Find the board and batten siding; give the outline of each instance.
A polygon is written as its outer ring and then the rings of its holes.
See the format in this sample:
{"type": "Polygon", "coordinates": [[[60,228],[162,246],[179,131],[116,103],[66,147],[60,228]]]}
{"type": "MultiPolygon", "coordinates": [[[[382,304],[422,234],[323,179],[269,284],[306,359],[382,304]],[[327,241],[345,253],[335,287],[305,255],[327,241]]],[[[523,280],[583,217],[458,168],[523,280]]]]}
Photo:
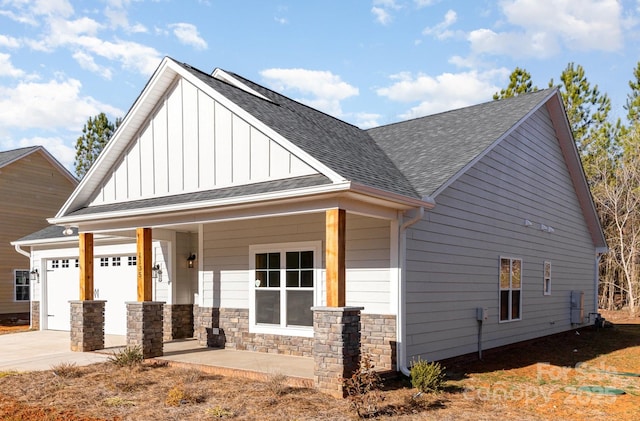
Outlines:
{"type": "Polygon", "coordinates": [[[184,193],[313,174],[317,172],[274,140],[211,97],[184,79],[179,79],[162,100],[153,114],[134,139],[130,147],[120,159],[92,201],[90,206],[184,193]]]}
{"type": "MultiPolygon", "coordinates": [[[[203,227],[203,248],[202,299],[205,307],[240,308],[249,308],[249,245],[288,243],[318,241],[322,241],[321,260],[322,269],[318,271],[319,282],[316,286],[318,300],[317,305],[324,305],[326,301],[326,290],[324,286],[325,266],[325,213],[320,213],[287,216],[208,224],[203,227]]],[[[346,297],[347,305],[365,307],[364,312],[389,315],[393,307],[390,301],[390,221],[365,217],[347,213],[346,232],[346,297]]]]}
{"type": "Polygon", "coordinates": [[[464,174],[436,197],[436,207],[407,231],[406,291],[407,301],[407,340],[408,358],[419,355],[433,361],[478,351],[478,326],[475,308],[486,307],[489,311],[489,320],[483,323],[482,348],[486,349],[569,330],[572,326],[570,322],[570,294],[572,290],[584,291],[584,316],[593,311],[595,250],[546,108],[542,108],[525,121],[512,133],[464,174]],[[499,257],[522,258],[522,300],[521,321],[499,322],[499,257]],[[543,294],[543,270],[545,261],[551,261],[551,295],[543,294]],[[541,224],[552,227],[554,232],[542,231],[541,224]],[[533,224],[525,227],[525,220],[533,224]]]}
{"type": "MultiPolygon", "coordinates": [[[[36,151],[3,167],[0,171],[0,315],[12,313],[28,313],[30,309],[30,302],[15,302],[14,277],[14,270],[31,270],[29,259],[18,253],[10,243],[48,226],[46,218],[54,216],[74,189],[76,184],[54,165],[40,152],[36,151]]],[[[34,286],[32,285],[30,294],[34,295],[34,286]]]]}

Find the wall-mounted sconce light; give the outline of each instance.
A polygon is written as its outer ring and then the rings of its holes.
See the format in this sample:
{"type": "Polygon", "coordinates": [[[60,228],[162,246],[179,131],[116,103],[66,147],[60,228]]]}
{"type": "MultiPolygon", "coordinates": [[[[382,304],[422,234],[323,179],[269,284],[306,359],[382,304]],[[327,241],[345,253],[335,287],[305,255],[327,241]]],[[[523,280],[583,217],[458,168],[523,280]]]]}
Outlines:
{"type": "Polygon", "coordinates": [[[37,281],[39,284],[39,273],[37,268],[33,268],[30,272],[30,281],[37,281]]]}
{"type": "Polygon", "coordinates": [[[152,266],[152,278],[157,279],[158,279],[158,282],[162,282],[162,272],[161,267],[159,263],[157,263],[152,266]]]}
{"type": "Polygon", "coordinates": [[[530,220],[526,219],[524,221],[524,225],[525,227],[529,227],[533,225],[533,224],[530,220]]]}
{"type": "Polygon", "coordinates": [[[194,268],[194,262],[196,259],[196,254],[192,253],[188,256],[187,261],[187,265],[190,269],[194,268]]]}
{"type": "Polygon", "coordinates": [[[69,226],[65,226],[65,229],[63,231],[63,235],[68,236],[72,235],[73,233],[73,229],[69,226]]]}

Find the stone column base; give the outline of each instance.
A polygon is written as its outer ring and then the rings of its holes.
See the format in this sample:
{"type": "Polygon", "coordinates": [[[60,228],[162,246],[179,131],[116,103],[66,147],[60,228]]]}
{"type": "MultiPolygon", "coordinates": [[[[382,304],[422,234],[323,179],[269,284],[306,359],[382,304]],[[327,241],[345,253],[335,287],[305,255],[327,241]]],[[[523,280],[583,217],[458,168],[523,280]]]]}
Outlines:
{"type": "Polygon", "coordinates": [[[71,321],[71,330],[70,334],[71,340],[71,351],[78,352],[85,352],[92,351],[104,348],[104,313],[106,300],[84,300],[82,301],[70,301],[71,321]]]}
{"type": "Polygon", "coordinates": [[[349,378],[359,367],[360,361],[360,313],[363,307],[314,307],[314,344],[313,348],[314,366],[314,376],[315,386],[321,391],[340,398],[345,396],[343,382],[345,378],[349,378]]]}
{"type": "Polygon", "coordinates": [[[136,346],[140,347],[144,358],[158,357],[163,355],[163,312],[164,302],[148,302],[127,302],[127,327],[126,344],[131,347],[136,346]]]}
{"type": "Polygon", "coordinates": [[[31,329],[36,330],[40,330],[40,302],[38,301],[32,301],[31,304],[30,325],[31,329]]]}

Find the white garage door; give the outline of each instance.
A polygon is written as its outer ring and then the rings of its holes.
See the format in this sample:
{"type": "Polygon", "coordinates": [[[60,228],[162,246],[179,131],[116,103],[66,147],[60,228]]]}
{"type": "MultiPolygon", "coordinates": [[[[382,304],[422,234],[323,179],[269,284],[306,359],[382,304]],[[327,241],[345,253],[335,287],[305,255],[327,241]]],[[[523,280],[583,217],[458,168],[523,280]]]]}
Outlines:
{"type": "MultiPolygon", "coordinates": [[[[105,307],[105,333],[109,334],[126,335],[126,301],[136,301],[137,297],[136,268],[135,256],[109,256],[94,259],[94,299],[107,301],[105,307]]],[[[77,259],[55,259],[47,261],[47,315],[48,329],[55,330],[70,330],[70,310],[69,301],[79,299],[79,271],[77,259]]]]}

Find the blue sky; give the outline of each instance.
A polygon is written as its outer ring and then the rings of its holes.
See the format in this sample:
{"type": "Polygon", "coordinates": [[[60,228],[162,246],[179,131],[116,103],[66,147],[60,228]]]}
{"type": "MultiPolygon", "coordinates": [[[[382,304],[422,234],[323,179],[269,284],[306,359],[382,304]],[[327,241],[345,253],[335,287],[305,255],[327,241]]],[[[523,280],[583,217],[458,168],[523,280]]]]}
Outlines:
{"type": "Polygon", "coordinates": [[[640,58],[640,0],[279,0],[228,1],[214,0],[107,0],[85,1],[57,0],[0,0],[0,150],[42,144],[70,170],[73,166],[75,141],[88,117],[105,111],[111,119],[125,115],[164,56],[169,56],[210,73],[217,67],[232,71],[363,128],[385,124],[491,100],[494,93],[507,85],[510,72],[518,65],[531,73],[536,86],[543,88],[571,62],[584,66],[588,80],[611,97],[615,114],[623,117],[629,79],[640,58]]]}

